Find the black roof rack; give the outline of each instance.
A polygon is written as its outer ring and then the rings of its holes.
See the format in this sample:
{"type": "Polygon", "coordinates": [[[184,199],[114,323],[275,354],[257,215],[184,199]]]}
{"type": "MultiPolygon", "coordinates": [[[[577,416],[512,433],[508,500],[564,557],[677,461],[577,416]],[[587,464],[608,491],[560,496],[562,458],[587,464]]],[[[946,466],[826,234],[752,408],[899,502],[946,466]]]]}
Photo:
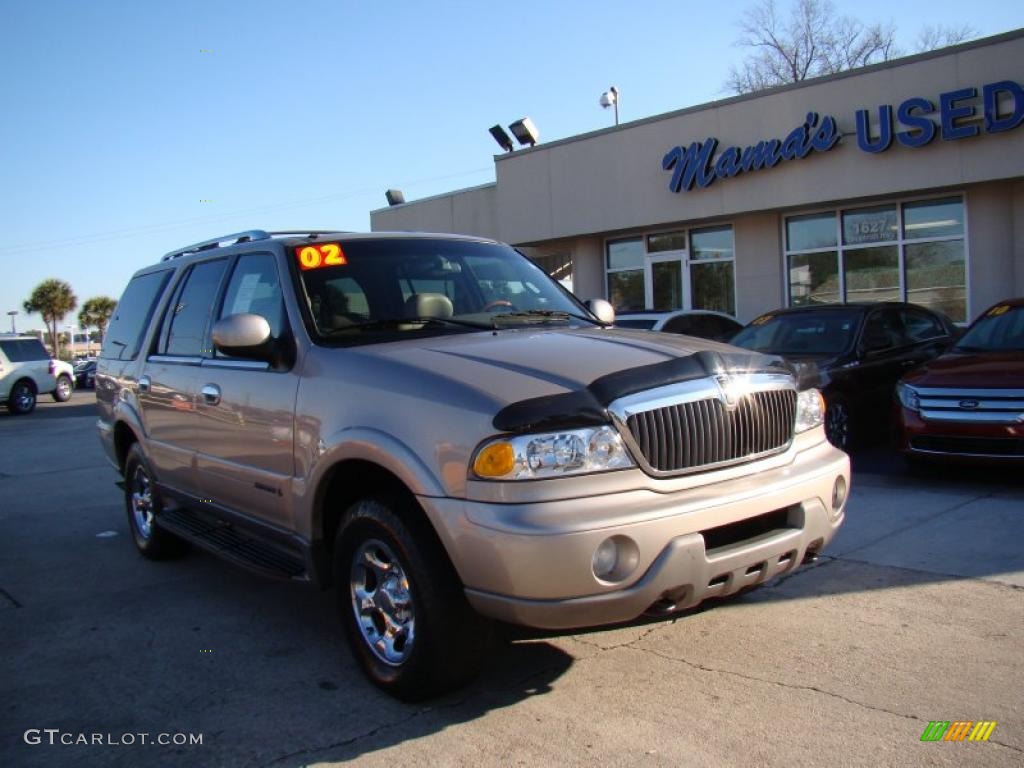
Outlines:
{"type": "Polygon", "coordinates": [[[161,261],[165,261],[191,254],[220,247],[221,243],[232,241],[232,245],[258,240],[270,239],[270,233],[262,230],[248,230],[219,237],[193,244],[170,252],[163,256],[161,261]]]}

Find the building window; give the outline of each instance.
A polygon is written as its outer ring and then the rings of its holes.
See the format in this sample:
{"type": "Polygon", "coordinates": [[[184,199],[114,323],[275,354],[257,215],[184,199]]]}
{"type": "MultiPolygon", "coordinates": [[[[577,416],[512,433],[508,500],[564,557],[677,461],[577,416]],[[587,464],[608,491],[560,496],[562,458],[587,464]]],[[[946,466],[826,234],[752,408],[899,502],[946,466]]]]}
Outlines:
{"type": "Polygon", "coordinates": [[[943,312],[956,322],[967,322],[967,310],[963,199],[956,197],[883,205],[789,217],[785,221],[786,253],[790,305],[868,301],[904,300],[943,312]]]}
{"type": "Polygon", "coordinates": [[[689,262],[690,276],[691,309],[714,310],[735,316],[734,261],[733,230],[731,226],[691,229],[689,262]]]}
{"type": "Polygon", "coordinates": [[[570,254],[551,254],[531,257],[533,261],[551,277],[562,284],[570,293],[573,289],[573,262],[570,254]]]}
{"type": "Polygon", "coordinates": [[[607,296],[617,311],[642,310],[706,309],[735,314],[735,278],[733,232],[731,225],[653,233],[642,236],[607,241],[606,249],[607,296]]]}
{"type": "Polygon", "coordinates": [[[609,300],[618,311],[629,310],[641,310],[645,308],[645,259],[644,242],[641,237],[607,242],[607,264],[608,294],[609,300]]]}

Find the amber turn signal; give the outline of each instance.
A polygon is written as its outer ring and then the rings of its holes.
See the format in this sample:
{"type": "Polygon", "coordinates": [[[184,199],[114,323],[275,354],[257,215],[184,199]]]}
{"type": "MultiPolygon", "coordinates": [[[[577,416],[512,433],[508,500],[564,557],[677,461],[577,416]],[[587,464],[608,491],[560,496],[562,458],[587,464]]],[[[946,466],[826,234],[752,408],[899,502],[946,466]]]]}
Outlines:
{"type": "Polygon", "coordinates": [[[515,466],[515,453],[511,444],[504,442],[497,442],[489,445],[479,452],[474,462],[474,472],[481,477],[499,477],[509,474],[515,466]]]}

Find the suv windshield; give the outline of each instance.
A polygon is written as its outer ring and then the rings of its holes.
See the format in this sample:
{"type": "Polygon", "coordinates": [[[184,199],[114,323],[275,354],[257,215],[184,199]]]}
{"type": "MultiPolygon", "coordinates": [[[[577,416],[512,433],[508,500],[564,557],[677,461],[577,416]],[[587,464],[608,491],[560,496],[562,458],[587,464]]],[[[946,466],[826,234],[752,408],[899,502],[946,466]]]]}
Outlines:
{"type": "Polygon", "coordinates": [[[791,355],[838,355],[851,348],[857,329],[860,315],[856,311],[826,310],[762,315],[732,338],[731,344],[749,349],[772,354],[791,355]]]}
{"type": "Polygon", "coordinates": [[[961,352],[1024,352],[1024,306],[996,305],[973,324],[955,346],[953,350],[961,352]]]}
{"type": "Polygon", "coordinates": [[[291,247],[307,304],[317,336],[343,342],[372,334],[376,341],[382,335],[407,334],[411,332],[460,332],[546,323],[575,323],[578,319],[594,325],[584,309],[540,268],[508,246],[470,241],[416,238],[356,240],[291,247]]]}

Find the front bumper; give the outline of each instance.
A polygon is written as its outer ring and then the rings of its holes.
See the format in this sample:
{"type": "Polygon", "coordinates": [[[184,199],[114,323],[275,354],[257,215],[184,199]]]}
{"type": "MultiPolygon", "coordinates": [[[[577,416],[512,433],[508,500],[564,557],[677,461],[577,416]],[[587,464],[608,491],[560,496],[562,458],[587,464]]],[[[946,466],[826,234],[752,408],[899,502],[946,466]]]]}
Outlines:
{"type": "Polygon", "coordinates": [[[1024,424],[980,423],[924,420],[918,412],[897,405],[899,421],[901,426],[900,447],[905,455],[936,461],[953,460],[965,463],[997,466],[1024,465],[1024,424]]]}
{"type": "Polygon", "coordinates": [[[825,441],[796,454],[790,464],[672,493],[637,490],[581,498],[523,504],[504,504],[420,497],[461,578],[471,605],[482,614],[510,622],[555,630],[630,621],[649,609],[680,610],[696,605],[709,597],[726,596],[796,568],[809,552],[818,552],[830,542],[844,518],[844,505],[832,511],[832,494],[837,478],[842,477],[849,488],[849,458],[825,441]],[[636,563],[630,572],[613,584],[594,575],[593,556],[600,543],[615,535],[635,544],[636,563]],[[732,524],[760,516],[772,525],[748,535],[732,524]],[[705,536],[718,536],[722,530],[735,533],[708,550],[705,536]],[[586,526],[579,525],[581,509],[585,509],[586,526]]]}

